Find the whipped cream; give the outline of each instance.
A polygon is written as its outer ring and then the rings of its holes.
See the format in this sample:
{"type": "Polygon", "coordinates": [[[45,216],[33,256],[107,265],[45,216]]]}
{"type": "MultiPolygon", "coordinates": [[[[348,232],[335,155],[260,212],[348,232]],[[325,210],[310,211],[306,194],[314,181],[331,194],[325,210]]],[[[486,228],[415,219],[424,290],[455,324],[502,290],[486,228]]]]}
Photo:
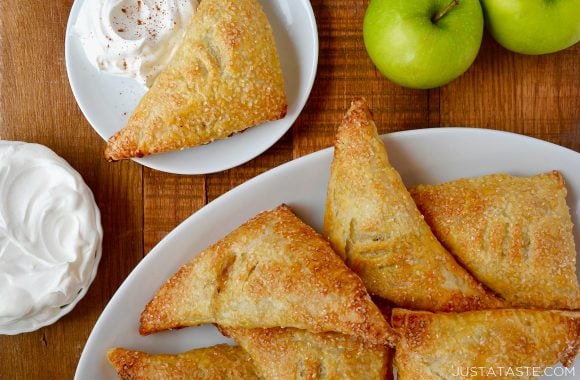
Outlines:
{"type": "Polygon", "coordinates": [[[33,330],[54,322],[72,308],[84,294],[94,277],[101,253],[102,231],[99,211],[91,192],[79,174],[65,161],[48,148],[42,145],[8,141],[0,141],[0,334],[14,334],[33,330]]]}
{"type": "Polygon", "coordinates": [[[170,61],[181,40],[197,6],[198,0],[85,0],[80,11],[72,32],[79,37],[89,61],[101,71],[116,75],[133,78],[150,87],[154,80],[170,61]]]}

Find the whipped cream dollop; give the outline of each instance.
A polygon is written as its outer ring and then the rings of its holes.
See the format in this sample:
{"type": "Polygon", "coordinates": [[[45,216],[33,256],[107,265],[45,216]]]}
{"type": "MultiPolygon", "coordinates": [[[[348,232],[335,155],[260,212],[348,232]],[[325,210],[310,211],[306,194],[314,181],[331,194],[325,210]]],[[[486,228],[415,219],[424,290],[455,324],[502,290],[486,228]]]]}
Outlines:
{"type": "Polygon", "coordinates": [[[90,62],[100,70],[112,74],[133,78],[150,87],[157,75],[164,69],[171,59],[190,22],[198,3],[198,0],[85,0],[81,8],[73,31],[79,38],[90,62]]]}
{"type": "Polygon", "coordinates": [[[72,308],[84,294],[94,277],[101,254],[102,230],[99,211],[91,191],[78,173],[67,162],[45,146],[20,142],[0,141],[0,334],[14,334],[33,330],[54,322],[72,308]]]}

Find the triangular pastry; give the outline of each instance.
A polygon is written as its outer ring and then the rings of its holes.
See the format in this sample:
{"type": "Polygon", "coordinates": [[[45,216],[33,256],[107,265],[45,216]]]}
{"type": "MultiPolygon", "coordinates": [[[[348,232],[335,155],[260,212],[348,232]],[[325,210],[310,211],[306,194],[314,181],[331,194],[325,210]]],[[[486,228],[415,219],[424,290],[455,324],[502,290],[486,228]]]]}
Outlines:
{"type": "Polygon", "coordinates": [[[260,379],[256,373],[254,366],[248,354],[241,347],[222,344],[211,347],[196,349],[176,355],[163,354],[153,355],[144,352],[128,350],[121,348],[115,348],[108,351],[107,356],[110,363],[115,369],[119,377],[124,380],[149,380],[153,379],[176,380],[190,379],[195,380],[223,380],[260,379]]]}
{"type": "Polygon", "coordinates": [[[437,185],[422,185],[409,190],[414,200],[438,239],[485,285],[500,295],[513,305],[551,309],[580,309],[580,295],[576,274],[576,254],[571,216],[566,201],[567,192],[563,178],[557,171],[525,178],[502,174],[496,174],[470,179],[464,179],[437,185]]]}
{"type": "Polygon", "coordinates": [[[327,193],[324,230],[336,251],[340,253],[349,265],[362,279],[370,293],[386,299],[399,306],[414,309],[438,311],[460,311],[499,307],[503,303],[490,294],[464,270],[437,240],[424,220],[404,185],[399,173],[391,166],[383,143],[379,137],[370,111],[364,99],[356,99],[351,106],[338,130],[327,193]]]}
{"type": "Polygon", "coordinates": [[[372,345],[357,338],[336,333],[324,333],[314,334],[304,330],[289,328],[253,329],[221,328],[222,332],[236,341],[250,356],[260,376],[266,380],[277,380],[312,379],[323,380],[338,379],[349,380],[384,379],[391,378],[391,351],[383,345],[372,345]]]}
{"type": "Polygon", "coordinates": [[[393,343],[395,337],[390,327],[366,291],[362,282],[342,261],[334,252],[327,241],[299,219],[287,206],[283,205],[271,211],[261,213],[201,253],[184,266],[165,283],[146,307],[141,316],[140,333],[147,334],[163,330],[214,322],[227,327],[293,327],[318,332],[332,331],[355,336],[373,343],[393,343]]]}
{"type": "Polygon", "coordinates": [[[414,312],[401,309],[394,309],[392,319],[393,327],[400,331],[402,337],[397,346],[394,360],[399,380],[404,380],[505,378],[532,379],[532,369],[541,374],[541,369],[549,367],[559,362],[567,366],[571,365],[578,352],[580,345],[580,313],[576,312],[544,311],[520,309],[502,309],[455,313],[414,312]],[[522,371],[518,377],[517,371],[522,371]]]}
{"type": "Polygon", "coordinates": [[[208,143],[216,139],[221,139],[261,123],[282,118],[286,115],[287,104],[281,67],[270,25],[259,3],[255,0],[205,0],[200,2],[184,37],[171,61],[142,99],[130,117],[125,127],[110,138],[105,153],[106,158],[111,161],[181,149],[208,143]]]}

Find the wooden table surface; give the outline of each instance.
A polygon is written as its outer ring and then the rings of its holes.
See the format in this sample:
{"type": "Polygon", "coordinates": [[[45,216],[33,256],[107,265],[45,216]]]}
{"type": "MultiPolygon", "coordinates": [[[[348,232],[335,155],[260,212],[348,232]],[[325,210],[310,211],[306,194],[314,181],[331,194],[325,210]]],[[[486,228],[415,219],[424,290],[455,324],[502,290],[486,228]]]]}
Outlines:
{"type": "Polygon", "coordinates": [[[218,174],[195,176],[172,175],[151,170],[130,161],[111,164],[103,159],[104,142],[92,129],[77,106],[68,83],[64,60],[65,27],[73,0],[37,1],[1,0],[0,8],[0,138],[7,140],[19,140],[44,144],[53,149],[79,171],[93,191],[101,211],[105,235],[102,258],[96,279],[87,294],[74,310],[53,325],[34,332],[15,336],[0,336],[0,379],[59,379],[72,378],[83,347],[98,316],[121,283],[142,258],[157,243],[184,219],[218,196],[258,174],[303,155],[332,145],[336,128],[353,97],[364,96],[370,101],[380,133],[441,126],[469,126],[510,131],[539,138],[580,151],[580,44],[559,53],[545,56],[526,56],[509,53],[486,35],[478,58],[467,73],[447,86],[429,91],[404,89],[383,78],[370,61],[365,51],[361,33],[363,16],[368,0],[311,0],[319,28],[320,54],[318,73],[309,101],[293,127],[281,140],[259,157],[242,166],[218,174]]]}

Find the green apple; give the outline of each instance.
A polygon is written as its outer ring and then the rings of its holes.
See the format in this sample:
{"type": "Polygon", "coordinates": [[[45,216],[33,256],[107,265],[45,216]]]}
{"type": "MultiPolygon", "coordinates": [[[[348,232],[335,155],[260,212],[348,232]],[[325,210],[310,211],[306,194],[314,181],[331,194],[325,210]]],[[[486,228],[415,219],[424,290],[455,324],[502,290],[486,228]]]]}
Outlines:
{"type": "Polygon", "coordinates": [[[474,61],[480,48],[483,31],[483,14],[479,0],[371,0],[364,17],[363,32],[364,41],[368,54],[381,73],[394,82],[406,87],[425,89],[437,87],[446,84],[464,73],[474,61]]]}
{"type": "Polygon", "coordinates": [[[580,39],[580,0],[482,0],[486,24],[489,31],[500,44],[509,50],[520,53],[534,55],[551,53],[564,49],[577,43],[580,39]]]}

